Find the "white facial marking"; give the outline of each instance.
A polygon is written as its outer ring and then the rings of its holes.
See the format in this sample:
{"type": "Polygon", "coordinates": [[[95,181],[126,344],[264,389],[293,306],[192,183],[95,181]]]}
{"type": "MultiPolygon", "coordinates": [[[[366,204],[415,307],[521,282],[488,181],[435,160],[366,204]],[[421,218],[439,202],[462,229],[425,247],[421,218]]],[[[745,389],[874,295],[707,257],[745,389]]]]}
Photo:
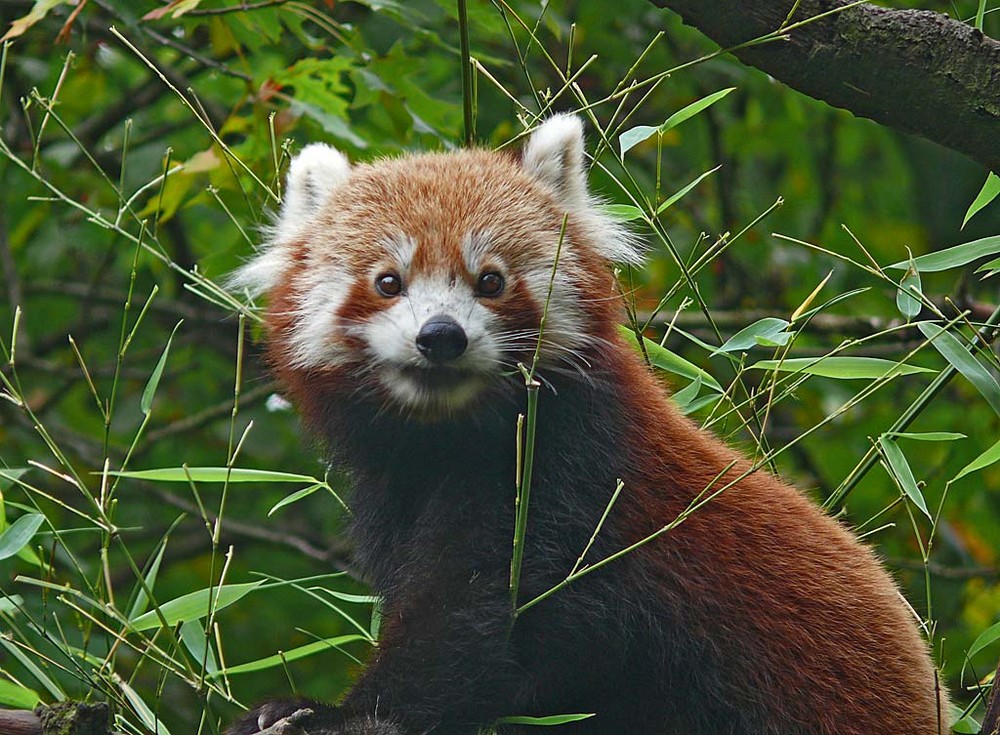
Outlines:
{"type": "Polygon", "coordinates": [[[475,231],[469,233],[462,239],[461,248],[464,262],[467,272],[474,275],[479,273],[488,260],[494,267],[502,265],[496,257],[489,259],[492,236],[489,232],[475,231]]]}
{"type": "Polygon", "coordinates": [[[397,268],[401,274],[404,274],[410,269],[417,245],[416,240],[408,235],[400,233],[396,236],[382,242],[382,246],[386,251],[390,258],[394,260],[397,268]]]}
{"type": "Polygon", "coordinates": [[[492,378],[498,368],[500,354],[491,333],[497,328],[495,315],[480,303],[464,280],[453,283],[445,276],[435,278],[419,278],[407,284],[405,294],[397,298],[394,304],[371,319],[363,331],[371,356],[377,366],[376,373],[382,385],[400,404],[418,409],[431,407],[455,410],[463,406],[478,394],[484,383],[492,378]],[[441,314],[450,317],[462,327],[468,341],[465,352],[444,366],[432,364],[417,348],[416,337],[428,319],[441,314]],[[448,371],[453,379],[448,384],[431,387],[422,377],[433,372],[448,371]]]}
{"type": "Polygon", "coordinates": [[[291,351],[289,358],[292,365],[300,368],[331,367],[341,363],[345,356],[345,349],[337,338],[337,314],[347,298],[353,279],[347,269],[331,264],[309,268],[299,278],[295,288],[298,293],[295,323],[288,340],[291,351]]]}

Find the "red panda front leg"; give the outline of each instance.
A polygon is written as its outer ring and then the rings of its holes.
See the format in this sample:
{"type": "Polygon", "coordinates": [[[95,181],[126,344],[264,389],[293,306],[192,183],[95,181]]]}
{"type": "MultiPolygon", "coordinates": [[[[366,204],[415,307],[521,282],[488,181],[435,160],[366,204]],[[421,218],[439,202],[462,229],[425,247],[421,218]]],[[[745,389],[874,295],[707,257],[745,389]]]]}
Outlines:
{"type": "Polygon", "coordinates": [[[451,571],[436,580],[414,580],[403,593],[385,600],[381,639],[374,657],[341,706],[341,712],[349,718],[388,720],[407,733],[473,734],[499,716],[509,714],[514,704],[514,692],[523,674],[515,662],[510,640],[511,608],[506,578],[499,575],[488,577],[466,569],[451,571]]]}
{"type": "Polygon", "coordinates": [[[389,597],[384,604],[381,640],[362,677],[339,706],[323,705],[302,698],[268,701],[246,715],[228,731],[228,735],[252,735],[305,708],[313,712],[295,723],[299,731],[289,727],[287,735],[421,735],[425,733],[474,734],[482,726],[511,711],[518,674],[509,640],[511,613],[507,581],[501,574],[489,578],[466,569],[453,569],[434,579],[411,575],[412,582],[389,597]]]}

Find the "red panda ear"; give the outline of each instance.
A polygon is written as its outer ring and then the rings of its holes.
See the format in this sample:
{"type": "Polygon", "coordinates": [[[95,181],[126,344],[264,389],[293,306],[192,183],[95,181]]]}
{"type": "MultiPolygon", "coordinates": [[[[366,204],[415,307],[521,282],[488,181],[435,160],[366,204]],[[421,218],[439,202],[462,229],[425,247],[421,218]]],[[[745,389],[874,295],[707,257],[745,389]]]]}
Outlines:
{"type": "Polygon", "coordinates": [[[227,286],[231,289],[245,292],[252,296],[258,296],[269,291],[279,283],[293,260],[291,244],[295,238],[320,212],[334,190],[345,182],[350,174],[350,165],[346,157],[335,149],[324,144],[312,144],[305,147],[291,162],[286,180],[286,187],[279,217],[276,225],[266,228],[268,241],[253,257],[228,277],[227,286]]]}
{"type": "Polygon", "coordinates": [[[334,189],[346,181],[350,173],[350,165],[346,157],[340,152],[326,144],[309,144],[291,162],[286,181],[286,188],[281,211],[279,228],[292,227],[300,227],[321,209],[334,189]]]}
{"type": "Polygon", "coordinates": [[[586,178],[584,168],[583,125],[578,117],[568,114],[558,114],[546,120],[532,133],[524,149],[522,161],[525,171],[555,193],[560,202],[570,210],[588,201],[586,178]]]}

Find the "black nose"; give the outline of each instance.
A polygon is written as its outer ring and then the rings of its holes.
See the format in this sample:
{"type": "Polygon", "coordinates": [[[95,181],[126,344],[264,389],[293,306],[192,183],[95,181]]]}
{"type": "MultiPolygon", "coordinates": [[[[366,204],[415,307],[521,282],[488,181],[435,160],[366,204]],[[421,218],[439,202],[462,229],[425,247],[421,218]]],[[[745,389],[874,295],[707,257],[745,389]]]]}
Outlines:
{"type": "Polygon", "coordinates": [[[443,363],[456,359],[465,351],[468,341],[465,333],[461,326],[453,319],[444,315],[438,315],[430,318],[423,324],[416,338],[416,344],[419,352],[429,360],[436,363],[443,363]]]}

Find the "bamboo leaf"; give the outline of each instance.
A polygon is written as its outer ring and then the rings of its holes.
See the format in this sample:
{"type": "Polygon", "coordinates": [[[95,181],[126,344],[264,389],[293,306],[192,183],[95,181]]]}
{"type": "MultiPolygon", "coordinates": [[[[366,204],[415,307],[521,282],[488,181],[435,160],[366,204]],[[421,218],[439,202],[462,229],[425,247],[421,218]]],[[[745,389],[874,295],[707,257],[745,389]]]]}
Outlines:
{"type": "Polygon", "coordinates": [[[18,518],[0,535],[0,560],[8,558],[17,554],[30,542],[45,520],[45,515],[30,512],[18,518]]]}
{"type": "MultiPolygon", "coordinates": [[[[0,468],[0,492],[6,491],[22,476],[29,471],[30,468],[0,468]]],[[[0,519],[1,524],[3,519],[0,519]]]]}
{"type": "Polygon", "coordinates": [[[312,494],[324,486],[321,484],[314,484],[292,493],[286,496],[275,504],[267,513],[268,517],[272,515],[280,509],[312,494]]]}
{"type": "Polygon", "coordinates": [[[720,353],[743,351],[759,344],[758,338],[773,340],[786,331],[790,323],[782,318],[768,317],[759,320],[740,330],[710,354],[714,355],[720,353]]]}
{"type": "Polygon", "coordinates": [[[904,492],[917,507],[930,519],[931,515],[903,452],[895,442],[886,435],[881,435],[878,440],[878,444],[891,472],[904,492]]]}
{"type": "Polygon", "coordinates": [[[968,438],[965,434],[950,432],[893,432],[886,435],[894,439],[902,438],[921,441],[929,441],[933,442],[942,441],[953,441],[968,438]]]}
{"type": "Polygon", "coordinates": [[[0,704],[10,708],[22,710],[32,710],[41,701],[39,695],[33,690],[10,681],[0,679],[0,704]]]}
{"type": "Polygon", "coordinates": [[[219,670],[214,653],[208,641],[204,627],[197,620],[190,620],[181,624],[179,632],[181,640],[191,655],[193,660],[199,664],[204,663],[205,673],[210,676],[219,670]]]}
{"type": "Polygon", "coordinates": [[[134,711],[148,731],[157,735],[170,735],[170,731],[166,727],[162,721],[146,703],[140,695],[125,681],[119,678],[115,682],[119,688],[120,688],[134,711]]]}
{"type": "Polygon", "coordinates": [[[182,321],[176,324],[168,339],[166,344],[157,364],[152,373],[145,387],[141,397],[140,406],[142,413],[147,416],[151,413],[152,402],[166,365],[171,344],[174,336],[182,323],[182,321]]]}
{"type": "MultiPolygon", "coordinates": [[[[983,257],[1000,254],[1000,234],[958,245],[939,251],[923,255],[913,259],[912,263],[917,270],[922,273],[943,271],[952,268],[963,266],[983,257]]],[[[895,263],[887,267],[897,269],[907,269],[912,261],[907,260],[895,263]]]]}
{"type": "Polygon", "coordinates": [[[932,340],[931,344],[944,356],[946,360],[968,380],[982,395],[996,412],[1000,415],[1000,385],[991,373],[959,339],[939,326],[930,322],[922,322],[917,325],[923,334],[932,340]]]}
{"type": "Polygon", "coordinates": [[[322,484],[319,480],[311,476],[247,468],[205,467],[176,467],[122,472],[109,472],[110,475],[156,482],[188,482],[219,483],[223,482],[236,483],[254,482],[283,483],[297,483],[306,482],[314,484],[322,484]]]}
{"type": "Polygon", "coordinates": [[[672,394],[671,397],[677,407],[683,411],[697,398],[702,386],[702,378],[699,376],[686,387],[672,394]]]}
{"type": "Polygon", "coordinates": [[[982,469],[1000,461],[1000,441],[998,441],[964,467],[951,481],[951,483],[971,473],[982,469]]]}
{"type": "Polygon", "coordinates": [[[911,254],[908,267],[898,286],[896,297],[896,304],[899,311],[909,320],[919,315],[922,308],[921,298],[922,288],[920,276],[911,254]]]}
{"type": "Polygon", "coordinates": [[[616,221],[623,222],[633,221],[642,218],[643,214],[642,210],[632,205],[618,204],[600,205],[598,209],[601,213],[616,221]]]}
{"type": "Polygon", "coordinates": [[[624,158],[625,153],[632,148],[650,137],[657,132],[657,127],[649,126],[638,126],[624,132],[619,136],[620,156],[624,158]]]}
{"type": "Polygon", "coordinates": [[[499,718],[497,724],[510,724],[534,726],[555,726],[584,720],[594,716],[594,712],[584,714],[571,714],[553,715],[541,717],[521,716],[511,716],[499,718]]]}
{"type": "Polygon", "coordinates": [[[140,631],[161,627],[161,615],[169,627],[179,623],[206,617],[210,611],[209,607],[210,601],[214,610],[220,610],[236,602],[260,586],[263,582],[225,585],[202,589],[179,597],[160,605],[158,609],[147,612],[131,620],[133,627],[140,631]]]}
{"type": "Polygon", "coordinates": [[[966,653],[966,660],[968,660],[998,640],[1000,640],[1000,621],[989,627],[976,638],[966,653]]]}
{"type": "Polygon", "coordinates": [[[662,134],[686,121],[720,100],[736,89],[732,87],[715,92],[709,95],[688,105],[671,115],[658,129],[659,133],[662,134]]]}
{"type": "Polygon", "coordinates": [[[751,369],[775,370],[794,373],[800,372],[823,377],[839,379],[876,379],[910,374],[935,372],[927,368],[909,365],[879,358],[840,356],[813,358],[791,358],[783,360],[762,360],[747,367],[751,369]]]}
{"type": "Polygon", "coordinates": [[[347,634],[317,641],[286,651],[254,661],[229,667],[222,671],[212,672],[210,676],[215,677],[224,675],[228,676],[259,671],[280,666],[287,662],[297,660],[324,651],[335,650],[348,643],[367,640],[364,636],[357,634],[347,634]]]}
{"type": "MultiPolygon", "coordinates": [[[[653,366],[666,371],[679,375],[692,381],[700,377],[704,385],[719,393],[724,392],[718,381],[707,372],[648,338],[643,337],[644,348],[653,366]]],[[[619,330],[623,337],[638,350],[639,348],[637,338],[633,331],[626,326],[620,325],[619,330]]]]}
{"type": "Polygon", "coordinates": [[[655,214],[659,215],[686,195],[703,180],[707,177],[720,169],[721,165],[705,172],[660,204],[656,210],[655,214]]]}
{"type": "MultiPolygon", "coordinates": [[[[989,204],[1000,194],[1000,177],[996,173],[990,172],[981,190],[965,214],[962,224],[962,230],[972,217],[989,204]]],[[[980,3],[981,10],[984,3],[980,3]]]]}

